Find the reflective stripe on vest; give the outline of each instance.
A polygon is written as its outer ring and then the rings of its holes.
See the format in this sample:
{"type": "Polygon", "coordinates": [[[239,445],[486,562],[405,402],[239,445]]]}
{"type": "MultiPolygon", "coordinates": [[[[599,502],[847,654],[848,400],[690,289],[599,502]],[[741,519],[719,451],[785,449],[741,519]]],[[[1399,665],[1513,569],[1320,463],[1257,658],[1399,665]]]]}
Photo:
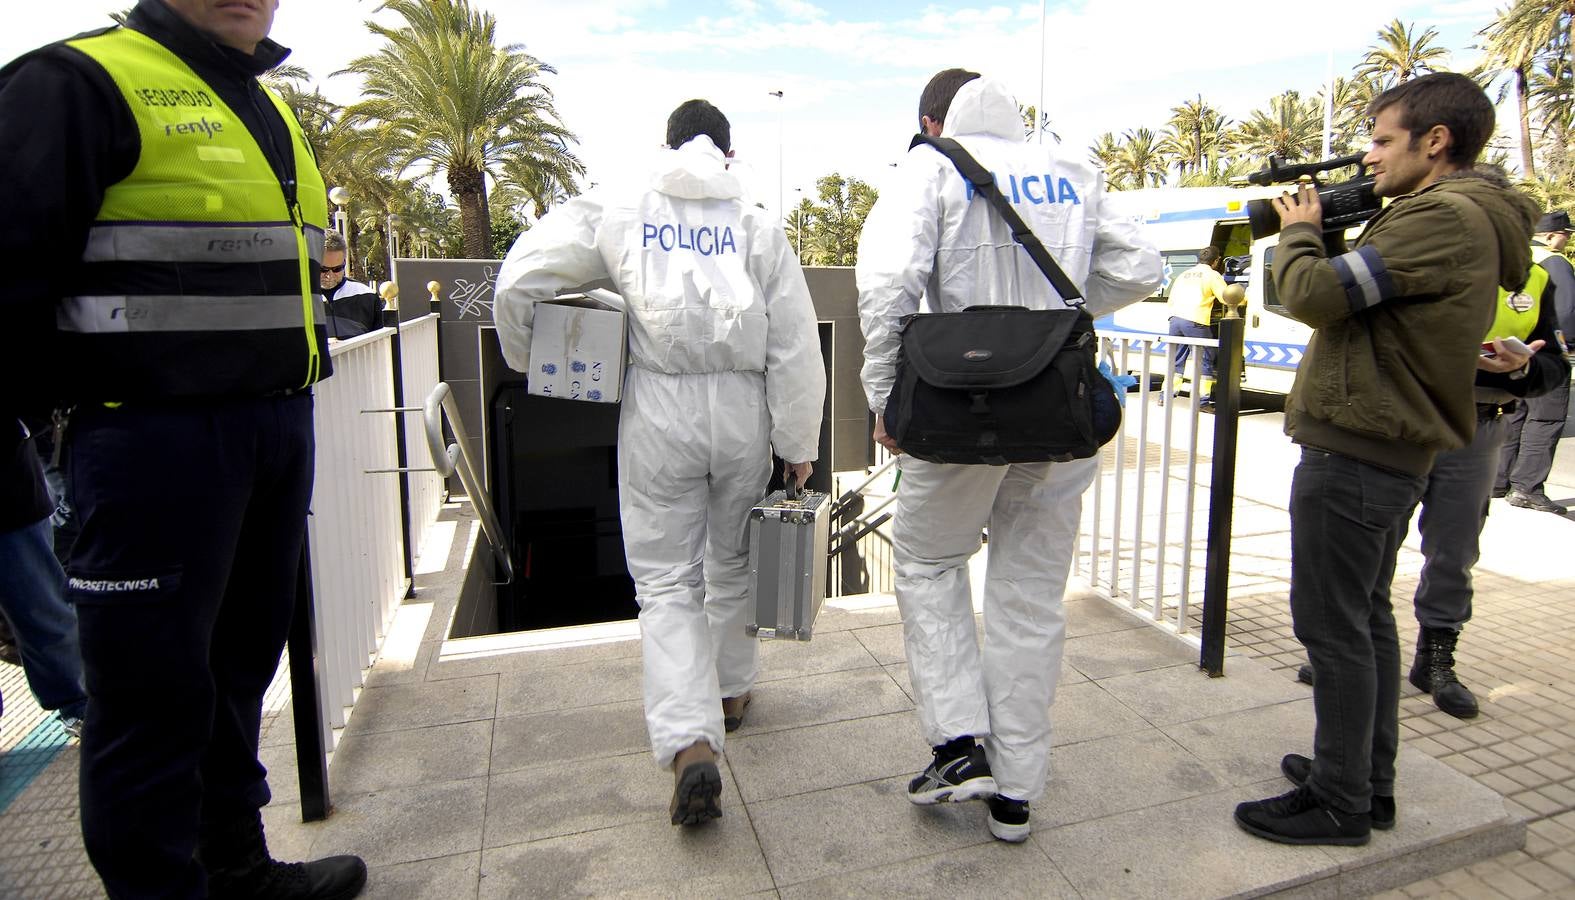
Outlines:
{"type": "Polygon", "coordinates": [[[1537,264],[1530,266],[1526,285],[1519,292],[1511,292],[1499,287],[1494,320],[1484,338],[1484,342],[1512,336],[1526,342],[1535,328],[1540,312],[1541,298],[1549,279],[1547,271],[1537,264]]]}
{"type": "MultiPolygon", "coordinates": [[[[93,337],[94,366],[110,378],[122,375],[147,394],[249,393],[307,386],[326,374],[321,327],[326,319],[312,264],[321,262],[326,226],[326,191],[294,114],[270,91],[262,90],[287,125],[291,146],[277,148],[289,170],[285,185],[245,123],[187,64],[155,40],[132,29],[120,28],[67,43],[100,64],[122,93],[138,130],[140,153],[132,173],[107,189],[69,293],[58,308],[57,325],[69,353],[73,335],[93,337]],[[237,359],[251,359],[253,371],[168,373],[169,338],[137,337],[156,333],[201,341],[209,352],[235,346],[237,359]],[[259,371],[254,360],[261,349],[271,362],[259,371]],[[293,180],[293,203],[285,186],[293,180]]],[[[222,351],[207,358],[222,361],[222,351]]]]}

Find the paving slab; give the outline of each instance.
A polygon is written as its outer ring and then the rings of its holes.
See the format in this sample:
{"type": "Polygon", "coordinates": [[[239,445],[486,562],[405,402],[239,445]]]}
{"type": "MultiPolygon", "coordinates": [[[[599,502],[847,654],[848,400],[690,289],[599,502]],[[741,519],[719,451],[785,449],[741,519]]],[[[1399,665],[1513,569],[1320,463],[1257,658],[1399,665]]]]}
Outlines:
{"type": "Polygon", "coordinates": [[[775,681],[811,675],[865,668],[884,662],[870,652],[858,636],[869,628],[856,631],[834,632],[817,635],[807,642],[792,640],[761,641],[758,682],[775,681]]]}
{"type": "Polygon", "coordinates": [[[1252,784],[1282,777],[1279,766],[1281,758],[1288,753],[1311,755],[1314,715],[1311,698],[1232,712],[1165,727],[1161,730],[1231,784],[1252,784]]]}
{"type": "Polygon", "coordinates": [[[694,829],[674,827],[664,818],[490,849],[482,852],[480,899],[503,900],[525,897],[579,897],[612,895],[663,898],[678,896],[731,897],[772,890],[775,886],[745,814],[725,807],[723,819],[694,829]]]}
{"type": "Polygon", "coordinates": [[[642,699],[642,662],[637,656],[562,665],[538,671],[499,674],[498,716],[514,716],[561,709],[572,709],[642,699]]]}
{"type": "Polygon", "coordinates": [[[1101,679],[1101,686],[1148,721],[1163,726],[1235,711],[1302,699],[1310,695],[1307,688],[1272,675],[1269,669],[1250,659],[1240,659],[1231,662],[1233,668],[1226,677],[1212,678],[1191,660],[1175,665],[1101,679]],[[1259,669],[1263,677],[1246,677],[1248,673],[1234,670],[1247,667],[1259,669]]]}
{"type": "Polygon", "coordinates": [[[1059,747],[1148,729],[1150,724],[1102,687],[1101,683],[1087,680],[1069,684],[1064,680],[1057,688],[1056,698],[1051,710],[1052,746],[1059,747]]]}
{"type": "MultiPolygon", "coordinates": [[[[667,821],[674,783],[672,773],[658,768],[649,752],[641,752],[624,756],[544,766],[494,776],[489,783],[484,847],[496,847],[627,824],[650,821],[667,821]]],[[[743,810],[736,787],[724,771],[721,804],[725,810],[743,810]]]]}
{"type": "Polygon", "coordinates": [[[386,732],[346,734],[336,749],[330,775],[334,794],[367,793],[410,786],[484,776],[488,775],[494,722],[485,720],[386,732]]]}
{"type": "Polygon", "coordinates": [[[642,701],[623,702],[568,710],[556,710],[533,715],[502,717],[494,722],[491,773],[498,774],[540,765],[650,752],[642,701]]]}
{"type": "Polygon", "coordinates": [[[434,725],[493,719],[498,712],[498,676],[488,675],[449,681],[369,687],[362,691],[345,729],[345,734],[388,732],[434,725]]]}
{"type": "Polygon", "coordinates": [[[1219,790],[1226,785],[1207,765],[1155,729],[1059,747],[1052,753],[1050,779],[1044,799],[1033,807],[1034,824],[1061,825],[1151,806],[1219,790]]]}
{"type": "MultiPolygon", "coordinates": [[[[1216,792],[1043,830],[1037,828],[1030,841],[1040,845],[1083,897],[1113,897],[1160,900],[1249,896],[1281,890],[1337,874],[1334,861],[1317,847],[1296,847],[1264,841],[1239,829],[1230,813],[1243,798],[1240,789],[1216,792]]],[[[1333,897],[1338,890],[1332,883],[1328,895],[1333,897]]]]}
{"type": "Polygon", "coordinates": [[[750,804],[750,818],[778,888],[907,860],[922,851],[926,855],[994,842],[985,829],[985,806],[979,802],[916,807],[906,800],[906,776],[750,804]]]}
{"type": "Polygon", "coordinates": [[[1031,898],[1077,900],[1080,896],[1058,869],[1035,845],[1007,845],[993,840],[988,843],[848,873],[843,873],[787,887],[779,891],[783,900],[815,900],[819,898],[861,898],[891,896],[953,900],[958,897],[1031,898]]]}
{"type": "Polygon", "coordinates": [[[350,852],[361,856],[372,867],[450,856],[480,850],[488,789],[487,778],[475,778],[335,797],[333,814],[324,822],[295,824],[290,827],[305,830],[315,835],[310,850],[314,858],[350,852]]]}
{"type": "Polygon", "coordinates": [[[1097,679],[1189,663],[1196,665],[1197,657],[1196,650],[1153,626],[1066,639],[1064,661],[1089,677],[1097,679]]]}
{"type": "Polygon", "coordinates": [[[451,856],[370,868],[368,874],[368,888],[363,896],[371,900],[431,900],[435,898],[474,897],[479,887],[481,852],[473,852],[451,856]]]}
{"type": "Polygon", "coordinates": [[[736,734],[740,736],[884,714],[912,709],[912,703],[908,696],[881,666],[756,684],[753,701],[742,727],[736,734]]]}
{"type": "Polygon", "coordinates": [[[931,756],[921,736],[915,716],[909,711],[775,732],[729,736],[726,743],[726,759],[745,801],[750,803],[908,774],[916,774],[929,764],[931,756]]]}

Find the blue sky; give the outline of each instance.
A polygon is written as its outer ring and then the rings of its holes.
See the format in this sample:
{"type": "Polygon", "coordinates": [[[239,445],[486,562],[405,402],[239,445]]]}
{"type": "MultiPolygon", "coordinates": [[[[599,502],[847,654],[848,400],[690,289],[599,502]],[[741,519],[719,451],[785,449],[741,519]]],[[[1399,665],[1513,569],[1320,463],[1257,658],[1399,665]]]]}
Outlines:
{"type": "MultiPolygon", "coordinates": [[[[735,147],[756,200],[777,206],[779,146],[784,202],[788,206],[820,176],[835,170],[879,184],[915,129],[917,96],[933,71],[959,64],[1005,80],[1024,103],[1037,103],[1040,86],[1040,4],[813,2],[802,0],[714,0],[704,3],[651,0],[474,0],[498,16],[500,36],[559,69],[550,80],[566,124],[578,134],[591,181],[612,179],[617,172],[643,168],[645,155],[661,142],[666,114],[685,98],[706,96],[733,121],[735,147]]],[[[1473,64],[1475,31],[1492,20],[1495,0],[1456,0],[1428,3],[1399,0],[1321,0],[1316,4],[1206,4],[1158,0],[1048,4],[1044,102],[1068,151],[1081,157],[1097,133],[1145,126],[1160,129],[1172,107],[1199,94],[1237,120],[1287,87],[1313,93],[1323,84],[1331,51],[1336,74],[1346,74],[1390,19],[1437,28],[1458,69],[1473,64]]],[[[377,8],[370,0],[282,0],[273,33],[337,100],[354,100],[355,80],[327,75],[375,46],[362,24],[377,8]]],[[[12,11],[0,40],[0,59],[8,59],[40,43],[106,22],[106,13],[132,1],[57,0],[21,15],[12,11]]]]}

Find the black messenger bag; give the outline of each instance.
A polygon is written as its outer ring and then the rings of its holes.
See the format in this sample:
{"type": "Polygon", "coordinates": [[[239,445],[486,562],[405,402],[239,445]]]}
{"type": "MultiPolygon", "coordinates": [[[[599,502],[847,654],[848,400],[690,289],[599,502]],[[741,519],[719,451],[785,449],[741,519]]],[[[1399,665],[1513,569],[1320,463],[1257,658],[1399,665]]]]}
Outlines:
{"type": "Polygon", "coordinates": [[[953,140],[919,135],[910,147],[926,142],[946,154],[971,183],[1006,218],[1015,239],[1030,254],[1071,309],[1033,310],[1012,306],[975,306],[956,313],[913,314],[903,319],[894,386],[884,412],[885,428],[903,452],[930,462],[996,465],[1089,458],[1114,436],[1121,423],[1121,407],[1111,384],[1097,368],[1095,327],[1078,290],[996,188],[993,177],[953,140]]]}

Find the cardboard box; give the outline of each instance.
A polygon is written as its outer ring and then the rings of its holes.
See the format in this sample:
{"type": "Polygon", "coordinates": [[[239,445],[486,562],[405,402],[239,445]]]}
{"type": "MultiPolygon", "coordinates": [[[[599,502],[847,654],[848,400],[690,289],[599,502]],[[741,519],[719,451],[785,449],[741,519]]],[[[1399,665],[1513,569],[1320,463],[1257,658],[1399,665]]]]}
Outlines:
{"type": "Polygon", "coordinates": [[[585,295],[561,297],[537,304],[534,313],[529,372],[527,376],[528,394],[591,402],[614,403],[620,400],[626,345],[624,314],[615,295],[598,297],[605,292],[597,291],[585,295]]]}

